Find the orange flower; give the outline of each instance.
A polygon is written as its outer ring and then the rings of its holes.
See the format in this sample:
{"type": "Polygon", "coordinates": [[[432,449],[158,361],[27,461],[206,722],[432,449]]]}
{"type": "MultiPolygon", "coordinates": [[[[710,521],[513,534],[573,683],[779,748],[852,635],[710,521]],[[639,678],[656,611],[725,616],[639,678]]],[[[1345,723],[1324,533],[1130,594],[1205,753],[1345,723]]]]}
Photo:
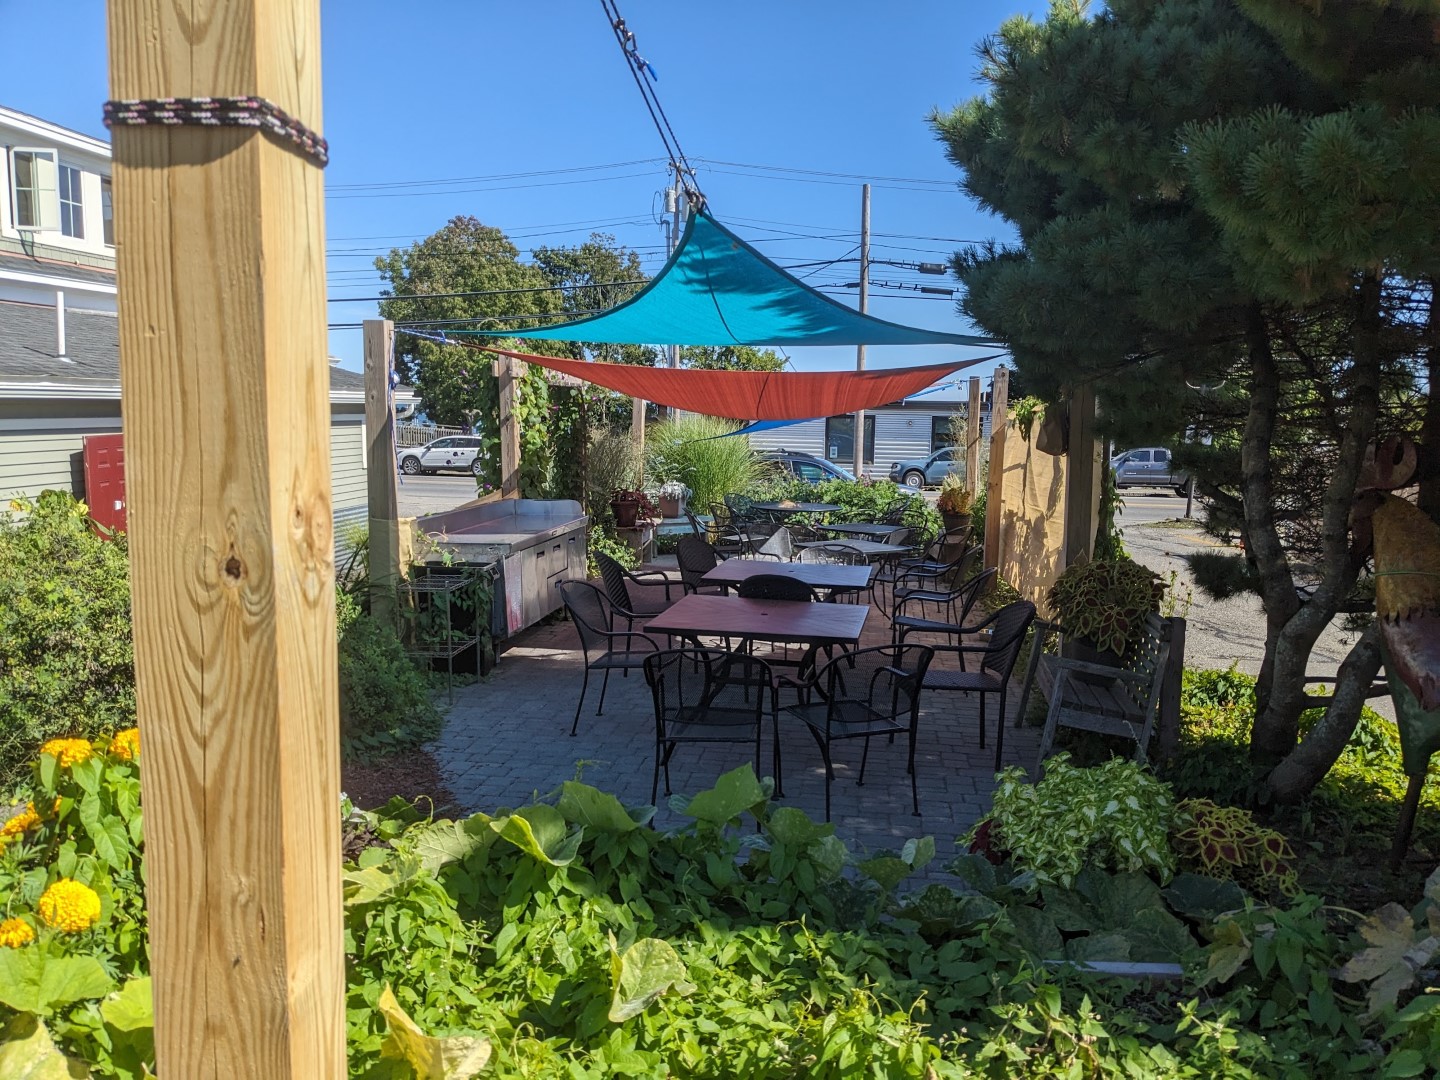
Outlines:
{"type": "Polygon", "coordinates": [[[19,948],[29,943],[35,939],[34,929],[24,920],[17,918],[11,918],[0,921],[0,947],[19,948]]]}
{"type": "Polygon", "coordinates": [[[68,878],[62,878],[50,885],[41,896],[38,906],[41,919],[49,926],[63,932],[77,933],[89,929],[101,916],[101,903],[98,894],[86,885],[68,878]]]}
{"type": "Polygon", "coordinates": [[[112,756],[130,763],[138,758],[140,738],[138,728],[132,727],[116,733],[108,745],[108,753],[112,756]]]}
{"type": "Polygon", "coordinates": [[[75,738],[49,740],[41,748],[41,754],[49,754],[55,756],[62,767],[66,767],[88,760],[93,752],[93,746],[88,740],[75,738]]]}

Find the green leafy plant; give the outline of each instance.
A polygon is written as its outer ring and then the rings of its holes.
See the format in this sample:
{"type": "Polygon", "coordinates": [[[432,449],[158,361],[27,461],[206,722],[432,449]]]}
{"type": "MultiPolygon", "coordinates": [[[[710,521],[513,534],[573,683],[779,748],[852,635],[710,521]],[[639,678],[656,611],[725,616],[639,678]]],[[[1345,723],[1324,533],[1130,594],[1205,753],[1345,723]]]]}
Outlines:
{"type": "Polygon", "coordinates": [[[1295,855],[1286,838],[1280,832],[1260,826],[1249,811],[1239,807],[1218,805],[1206,799],[1186,799],[1176,805],[1176,825],[1170,837],[1181,866],[1220,880],[1236,879],[1249,890],[1261,895],[1280,894],[1292,897],[1298,890],[1295,855]]]}
{"type": "Polygon", "coordinates": [[[650,481],[656,483],[680,483],[689,488],[691,504],[705,513],[711,504],[720,502],[725,494],[747,491],[761,475],[761,462],[746,437],[723,437],[736,428],[735,423],[718,418],[693,415],[657,424],[646,432],[646,474],[650,481]]]}
{"type": "Polygon", "coordinates": [[[949,473],[942,480],[940,490],[936,505],[941,514],[964,514],[970,512],[971,502],[971,493],[963,480],[957,474],[949,473]]]}
{"type": "MultiPolygon", "coordinates": [[[[989,822],[991,846],[1005,851],[1017,867],[1033,873],[1037,881],[1069,886],[1083,867],[1089,865],[1128,871],[1149,870],[1165,882],[1173,875],[1176,863],[1167,838],[1176,813],[1170,788],[1133,762],[1116,758],[1088,770],[1072,766],[1066,753],[1047,759],[1045,778],[1035,784],[1028,783],[1020,767],[1012,767],[999,774],[989,822]]],[[[963,842],[974,842],[979,826],[963,842]]]]}
{"type": "Polygon", "coordinates": [[[595,557],[597,553],[604,553],[617,561],[622,566],[628,569],[639,564],[634,548],[605,527],[592,524],[587,537],[587,576],[592,579],[599,578],[600,572],[595,557]]]}
{"type": "Polygon", "coordinates": [[[1088,640],[1098,649],[1108,649],[1123,655],[1129,645],[1139,639],[1147,616],[1158,612],[1165,584],[1150,570],[1127,558],[1112,560],[1092,560],[1073,564],[1060,575],[1048,594],[1049,603],[1067,635],[1088,640]]]}
{"type": "Polygon", "coordinates": [[[47,491],[33,501],[13,500],[7,513],[0,513],[0,785],[9,786],[28,771],[28,763],[43,740],[62,735],[98,736],[134,723],[135,697],[127,549],[123,534],[106,539],[96,532],[85,505],[64,492],[47,491]]]}
{"type": "Polygon", "coordinates": [[[340,714],[343,752],[350,758],[384,754],[416,747],[439,735],[442,717],[432,700],[427,679],[406,653],[402,642],[392,628],[337,601],[344,623],[338,642],[340,714]]]}
{"type": "Polygon", "coordinates": [[[1413,912],[1396,903],[1388,903],[1362,921],[1357,930],[1367,945],[1349,959],[1339,974],[1343,980],[1368,983],[1367,1015],[1374,1016],[1395,1005],[1400,994],[1408,989],[1430,969],[1430,975],[1440,961],[1440,867],[1427,879],[1424,897],[1413,912]]]}

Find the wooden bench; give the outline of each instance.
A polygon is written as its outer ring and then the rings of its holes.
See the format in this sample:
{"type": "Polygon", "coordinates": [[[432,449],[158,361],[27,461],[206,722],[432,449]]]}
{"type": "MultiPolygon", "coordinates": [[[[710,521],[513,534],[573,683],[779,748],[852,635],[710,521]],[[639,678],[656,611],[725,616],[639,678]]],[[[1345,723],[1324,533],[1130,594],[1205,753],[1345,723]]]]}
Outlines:
{"type": "Polygon", "coordinates": [[[1172,751],[1178,734],[1180,677],[1183,661],[1184,620],[1149,616],[1141,637],[1128,651],[1121,667],[1109,667],[1043,653],[1047,636],[1060,633],[1055,623],[1038,622],[1016,723],[1023,721],[1031,687],[1036,685],[1049,705],[1037,761],[1037,775],[1053,745],[1057,729],[1067,727],[1135,740],[1137,761],[1144,761],[1159,718],[1162,756],[1172,751]]]}

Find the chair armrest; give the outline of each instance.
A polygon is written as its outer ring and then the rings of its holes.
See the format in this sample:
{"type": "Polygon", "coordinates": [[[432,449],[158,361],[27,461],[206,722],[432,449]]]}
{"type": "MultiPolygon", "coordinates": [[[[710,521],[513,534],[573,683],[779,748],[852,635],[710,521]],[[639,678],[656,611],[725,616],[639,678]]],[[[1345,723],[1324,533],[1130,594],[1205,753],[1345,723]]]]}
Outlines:
{"type": "Polygon", "coordinates": [[[1092,675],[1112,678],[1137,685],[1149,685],[1153,676],[1147,676],[1125,669],[1062,657],[1051,657],[1042,660],[1052,667],[1092,675]]]}
{"type": "Polygon", "coordinates": [[[664,587],[667,602],[671,600],[670,589],[671,585],[675,583],[662,571],[627,571],[622,571],[630,581],[643,587],[664,587]]]}

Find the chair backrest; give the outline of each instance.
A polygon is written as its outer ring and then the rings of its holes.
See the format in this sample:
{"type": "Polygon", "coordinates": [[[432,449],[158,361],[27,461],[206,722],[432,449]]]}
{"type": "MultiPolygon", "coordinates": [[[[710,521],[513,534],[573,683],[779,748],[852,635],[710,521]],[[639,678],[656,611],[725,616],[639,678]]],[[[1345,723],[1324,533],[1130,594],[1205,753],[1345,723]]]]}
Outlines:
{"type": "Polygon", "coordinates": [[[1008,681],[1028,630],[1036,615],[1035,604],[1021,599],[1008,605],[995,614],[990,624],[991,633],[990,640],[982,661],[982,668],[996,674],[1004,681],[1008,681]]]}
{"type": "Polygon", "coordinates": [[[715,567],[719,561],[716,550],[704,540],[693,536],[682,536],[679,541],[676,554],[681,580],[686,589],[694,590],[701,586],[704,574],[715,567]]]}
{"type": "Polygon", "coordinates": [[[756,538],[755,529],[757,524],[771,529],[769,536],[759,546],[754,549],[756,554],[768,556],[787,562],[794,557],[795,549],[792,535],[788,528],[782,525],[771,527],[766,523],[754,523],[748,527],[753,542],[756,538]]]}
{"type": "Polygon", "coordinates": [[[906,546],[914,532],[912,528],[905,528],[892,532],[881,539],[885,545],[898,548],[906,546]]]}
{"type": "Polygon", "coordinates": [[[912,724],[918,715],[919,697],[927,670],[934,654],[931,646],[915,643],[879,646],[839,653],[818,671],[815,679],[824,689],[825,698],[832,711],[845,702],[863,702],[884,718],[897,719],[908,714],[912,724]]]}
{"type": "Polygon", "coordinates": [[[604,592],[592,583],[578,580],[566,580],[558,584],[563,604],[575,625],[581,641],[582,649],[587,655],[592,651],[603,652],[609,648],[609,639],[607,635],[613,624],[610,604],[604,592]]]}
{"type": "Polygon", "coordinates": [[[739,723],[760,725],[768,704],[768,694],[757,692],[757,688],[771,686],[770,667],[764,661],[748,655],[717,650],[686,648],[659,651],[644,658],[644,675],[651,689],[658,735],[663,740],[678,721],[693,731],[698,726],[733,727],[739,723]]]}
{"type": "Polygon", "coordinates": [[[731,524],[732,520],[730,511],[728,505],[721,503],[711,503],[710,507],[712,519],[717,528],[722,528],[731,524]]]}
{"type": "Polygon", "coordinates": [[[737,522],[750,520],[755,517],[755,504],[753,499],[738,493],[730,493],[723,496],[725,505],[729,508],[732,520],[737,522]]]}
{"type": "Polygon", "coordinates": [[[894,500],[884,508],[878,520],[883,524],[898,525],[903,524],[903,519],[910,506],[910,497],[902,497],[894,500]]]}
{"type": "Polygon", "coordinates": [[[771,574],[762,574],[749,577],[739,583],[738,590],[739,596],[744,598],[768,600],[815,601],[814,589],[806,583],[785,575],[771,574]]]}
{"type": "Polygon", "coordinates": [[[800,563],[811,563],[841,565],[868,565],[868,558],[859,550],[841,542],[829,542],[800,549],[799,559],[800,563]]]}
{"type": "Polygon", "coordinates": [[[601,576],[606,594],[611,604],[625,611],[630,611],[633,605],[626,584],[624,568],[612,557],[603,552],[595,552],[594,557],[601,572],[601,576]]]}
{"type": "Polygon", "coordinates": [[[707,538],[707,530],[705,526],[691,510],[685,509],[684,516],[686,517],[691,528],[693,537],[703,540],[707,538]]]}

